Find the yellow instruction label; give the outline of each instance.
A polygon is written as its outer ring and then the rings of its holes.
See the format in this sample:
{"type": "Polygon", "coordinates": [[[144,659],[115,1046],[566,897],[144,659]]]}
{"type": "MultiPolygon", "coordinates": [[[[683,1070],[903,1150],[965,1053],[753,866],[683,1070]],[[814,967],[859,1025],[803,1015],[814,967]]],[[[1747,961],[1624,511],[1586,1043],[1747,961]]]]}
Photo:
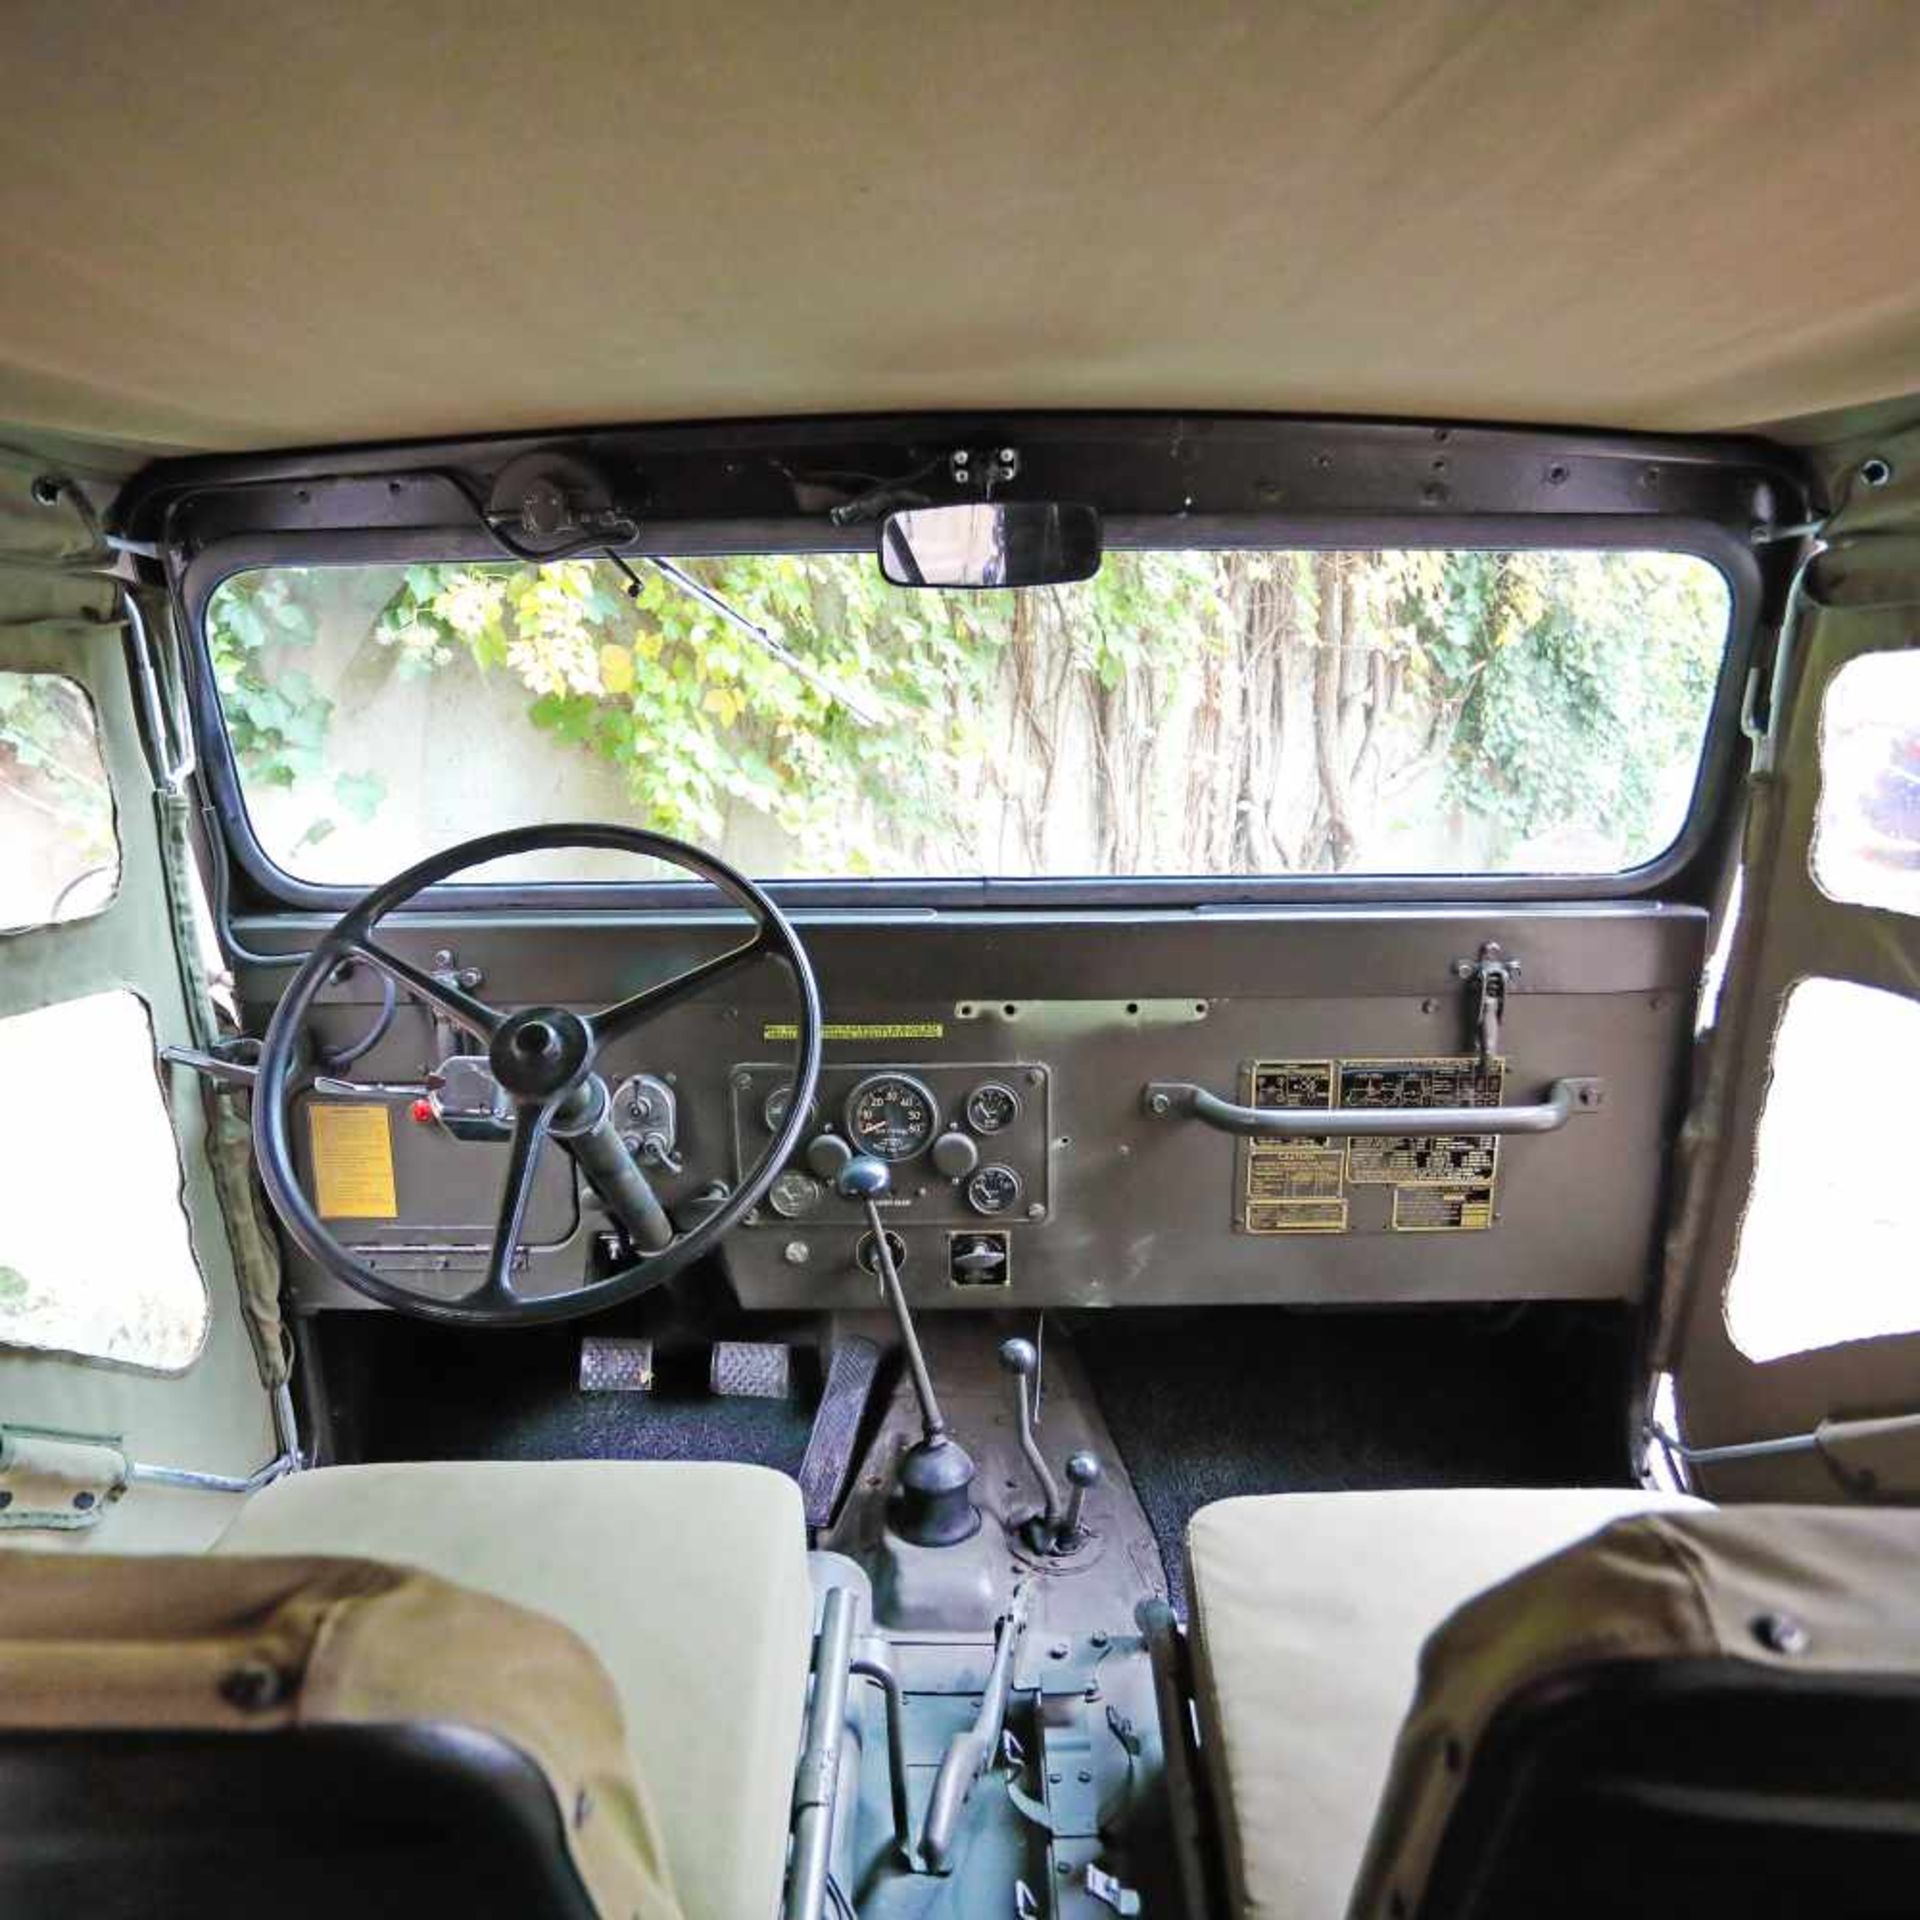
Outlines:
{"type": "Polygon", "coordinates": [[[395,1219],[398,1214],[389,1110],[384,1105],[353,1103],[311,1103],[308,1110],[317,1213],[326,1218],[395,1219]]]}
{"type": "MultiPolygon", "coordinates": [[[[822,1028],[822,1040],[851,1042],[913,1040],[938,1040],[944,1037],[944,1023],[939,1021],[889,1023],[827,1023],[822,1028]]],[[[763,1025],[762,1035],[763,1041],[792,1041],[798,1038],[797,1025],[791,1022],[773,1022],[763,1025]]]]}

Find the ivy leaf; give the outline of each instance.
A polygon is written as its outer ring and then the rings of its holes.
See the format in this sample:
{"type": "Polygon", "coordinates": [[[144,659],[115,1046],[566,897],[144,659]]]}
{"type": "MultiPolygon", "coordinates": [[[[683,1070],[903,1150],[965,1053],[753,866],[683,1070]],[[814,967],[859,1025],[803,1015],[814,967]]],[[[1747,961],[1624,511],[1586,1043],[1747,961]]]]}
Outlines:
{"type": "Polygon", "coordinates": [[[628,647],[606,643],[598,650],[602,683],[609,694],[622,695],[631,691],[635,677],[635,661],[633,652],[628,647]]]}
{"type": "Polygon", "coordinates": [[[336,777],[334,784],[335,796],[352,817],[363,824],[370,822],[388,795],[386,784],[376,773],[343,773],[336,777]]]}

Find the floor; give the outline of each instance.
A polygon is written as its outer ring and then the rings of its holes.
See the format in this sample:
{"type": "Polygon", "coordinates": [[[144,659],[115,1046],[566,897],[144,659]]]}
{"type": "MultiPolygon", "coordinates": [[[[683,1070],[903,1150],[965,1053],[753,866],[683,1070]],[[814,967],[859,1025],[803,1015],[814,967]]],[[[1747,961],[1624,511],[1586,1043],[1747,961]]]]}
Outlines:
{"type": "Polygon", "coordinates": [[[1555,1308],[1493,1314],[1478,1310],[1376,1313],[1308,1312],[1263,1308],[1080,1316],[1070,1327],[1074,1349],[1155,1536],[1176,1610],[1184,1612],[1182,1541],[1190,1515],[1210,1501],[1242,1495],[1296,1491],[1460,1485],[1627,1485],[1625,1317],[1613,1309],[1555,1308]]]}
{"type": "Polygon", "coordinates": [[[387,1314],[354,1312],[323,1316],[323,1350],[340,1458],[370,1461],[421,1459],[596,1459],[737,1460],[796,1474],[808,1440],[818,1380],[802,1353],[792,1396],[783,1400],[715,1396],[706,1389],[706,1347],[661,1348],[652,1393],[583,1393],[578,1390],[579,1328],[571,1326],[511,1332],[451,1330],[387,1314]]]}
{"type": "MultiPolygon", "coordinates": [[[[1625,1485],[1626,1321],[1615,1308],[1349,1313],[1240,1308],[1048,1317],[1048,1339],[1076,1365],[1055,1370],[1053,1413],[1042,1424],[1055,1466],[1071,1446],[1093,1441],[1116,1469],[1100,1496],[1144,1517],[1138,1585],[1162,1572],[1177,1610],[1183,1610],[1182,1540],[1190,1515],[1212,1499],[1288,1491],[1456,1485],[1625,1485]]],[[[381,1313],[325,1315],[323,1352],[342,1459],[560,1458],[733,1459],[797,1473],[819,1388],[810,1350],[796,1347],[795,1393],[785,1401],[718,1396],[705,1389],[706,1346],[662,1341],[652,1394],[580,1394],[577,1328],[461,1333],[381,1313]]],[[[928,1329],[937,1378],[946,1373],[961,1439],[996,1456],[984,1493],[1020,1501],[1029,1495],[1025,1467],[998,1459],[1008,1441],[1009,1385],[991,1365],[999,1330],[934,1319],[928,1329]]]]}

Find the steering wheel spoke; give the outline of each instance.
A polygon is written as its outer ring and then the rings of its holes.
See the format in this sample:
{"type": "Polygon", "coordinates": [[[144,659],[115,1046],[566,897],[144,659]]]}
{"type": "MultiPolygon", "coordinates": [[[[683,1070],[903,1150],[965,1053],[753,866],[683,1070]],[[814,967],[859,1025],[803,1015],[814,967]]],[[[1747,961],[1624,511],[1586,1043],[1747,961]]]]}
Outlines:
{"type": "Polygon", "coordinates": [[[549,1134],[555,1101],[522,1103],[517,1109],[511,1148],[484,1285],[466,1298],[469,1304],[517,1301],[518,1297],[512,1283],[515,1257],[519,1250],[538,1166],[549,1134]]]}
{"type": "Polygon", "coordinates": [[[489,1044],[503,1022],[505,1017],[462,989],[419,968],[364,935],[352,940],[352,950],[481,1041],[489,1044]]]}
{"type": "Polygon", "coordinates": [[[592,1025],[597,1038],[603,1042],[617,1039],[771,951],[765,927],[757,929],[753,938],[653,986],[646,987],[593,1017],[592,1025]]]}

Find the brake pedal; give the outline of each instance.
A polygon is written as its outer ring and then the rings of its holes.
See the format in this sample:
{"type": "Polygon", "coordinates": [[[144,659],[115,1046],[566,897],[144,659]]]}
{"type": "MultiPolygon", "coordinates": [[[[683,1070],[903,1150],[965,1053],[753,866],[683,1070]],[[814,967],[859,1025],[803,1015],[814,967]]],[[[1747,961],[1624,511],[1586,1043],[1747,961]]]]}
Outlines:
{"type": "Polygon", "coordinates": [[[600,1336],[582,1338],[579,1357],[578,1390],[583,1393],[650,1393],[654,1384],[653,1344],[651,1340],[600,1336]]]}
{"type": "Polygon", "coordinates": [[[818,1532],[830,1525],[855,1467],[855,1451],[878,1369],[881,1350],[873,1340],[852,1336],[835,1345],[798,1477],[808,1529],[818,1532]]]}
{"type": "Polygon", "coordinates": [[[713,1393],[720,1396],[783,1399],[789,1397],[792,1385],[791,1347],[782,1343],[724,1341],[713,1344],[708,1385],[713,1393]]]}

